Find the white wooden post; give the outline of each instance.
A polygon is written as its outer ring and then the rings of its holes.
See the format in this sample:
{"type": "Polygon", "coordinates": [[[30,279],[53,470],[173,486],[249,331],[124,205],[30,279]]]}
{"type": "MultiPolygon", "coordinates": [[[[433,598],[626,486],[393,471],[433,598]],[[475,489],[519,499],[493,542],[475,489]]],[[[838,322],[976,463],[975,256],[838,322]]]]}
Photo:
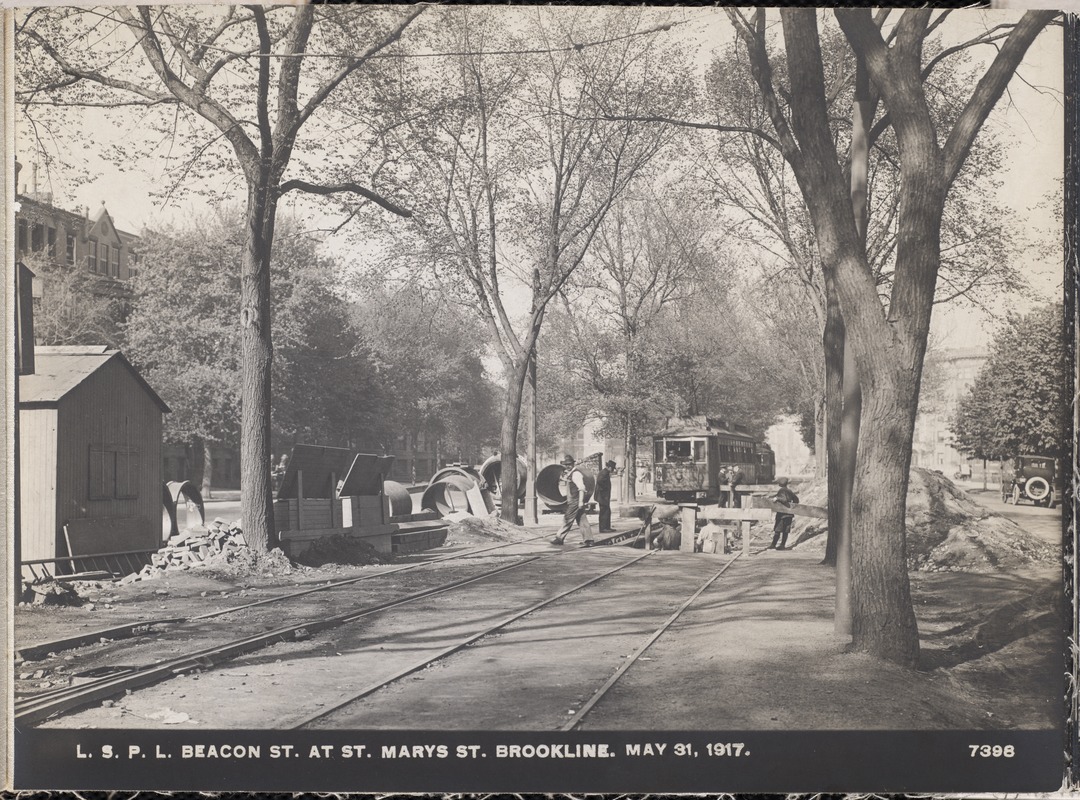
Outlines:
{"type": "Polygon", "coordinates": [[[742,539],[742,548],[744,556],[750,556],[751,521],[748,519],[741,519],[740,524],[742,539]]]}
{"type": "Polygon", "coordinates": [[[680,504],[681,512],[680,526],[681,528],[680,551],[685,552],[693,553],[696,532],[697,508],[696,504],[680,504]]]}

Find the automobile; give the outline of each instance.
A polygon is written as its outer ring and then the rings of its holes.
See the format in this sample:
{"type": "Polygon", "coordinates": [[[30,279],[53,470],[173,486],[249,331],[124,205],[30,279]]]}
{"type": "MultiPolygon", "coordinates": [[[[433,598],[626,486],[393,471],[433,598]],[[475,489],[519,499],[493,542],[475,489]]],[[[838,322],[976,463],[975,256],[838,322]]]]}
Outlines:
{"type": "Polygon", "coordinates": [[[1061,476],[1054,457],[1042,455],[1026,455],[1014,458],[1011,468],[1003,472],[1001,492],[1003,502],[1017,504],[1022,500],[1030,500],[1035,504],[1053,508],[1060,499],[1062,491],[1061,476]]]}

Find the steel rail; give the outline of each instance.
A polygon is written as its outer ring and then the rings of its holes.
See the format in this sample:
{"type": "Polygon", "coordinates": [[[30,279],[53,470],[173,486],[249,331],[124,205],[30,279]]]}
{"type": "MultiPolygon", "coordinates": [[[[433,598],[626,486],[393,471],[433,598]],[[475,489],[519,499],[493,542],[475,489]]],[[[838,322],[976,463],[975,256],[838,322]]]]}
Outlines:
{"type": "Polygon", "coordinates": [[[29,724],[120,693],[127,689],[142,687],[193,669],[210,667],[224,660],[282,641],[308,637],[313,633],[352,622],[363,617],[458,588],[521,567],[538,560],[562,555],[563,551],[547,555],[537,555],[511,564],[375,605],[316,620],[307,620],[177,657],[168,661],[101,678],[95,681],[35,695],[15,702],[15,724],[29,724]]]}
{"type": "Polygon", "coordinates": [[[47,653],[59,652],[99,641],[101,638],[120,639],[156,633],[155,626],[204,620],[233,613],[255,607],[296,598],[317,592],[326,591],[365,580],[378,578],[457,558],[465,558],[505,547],[532,542],[547,537],[546,534],[514,542],[505,542],[495,545],[441,556],[437,558],[405,565],[395,568],[331,582],[314,587],[280,595],[191,617],[178,617],[130,622],[109,628],[80,634],[72,637],[15,648],[16,654],[29,661],[47,653]]]}
{"type": "Polygon", "coordinates": [[[300,728],[335,711],[377,691],[382,688],[439,660],[458,651],[508,625],[544,607],[605,578],[652,555],[653,551],[649,551],[569,589],[513,614],[479,632],[441,650],[433,656],[424,659],[397,671],[387,678],[372,684],[329,707],[295,721],[281,729],[292,730],[300,728]]]}
{"type": "Polygon", "coordinates": [[[631,667],[660,637],[704,591],[718,579],[743,553],[738,553],[717,572],[707,580],[655,631],[646,640],[630,657],[626,659],[612,675],[575,714],[572,719],[560,726],[559,730],[565,732],[571,731],[580,724],[583,718],[631,667]]]}

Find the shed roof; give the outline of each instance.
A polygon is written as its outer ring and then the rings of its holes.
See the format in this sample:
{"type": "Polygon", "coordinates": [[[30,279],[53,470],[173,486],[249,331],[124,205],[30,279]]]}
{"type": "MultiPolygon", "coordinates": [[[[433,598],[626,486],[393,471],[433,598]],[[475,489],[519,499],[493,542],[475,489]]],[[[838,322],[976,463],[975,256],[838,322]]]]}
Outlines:
{"type": "Polygon", "coordinates": [[[19,407],[46,407],[53,406],[95,372],[113,359],[118,359],[165,414],[171,410],[128,361],[119,350],[109,349],[104,346],[37,346],[35,350],[35,370],[33,374],[19,376],[19,407]]]}

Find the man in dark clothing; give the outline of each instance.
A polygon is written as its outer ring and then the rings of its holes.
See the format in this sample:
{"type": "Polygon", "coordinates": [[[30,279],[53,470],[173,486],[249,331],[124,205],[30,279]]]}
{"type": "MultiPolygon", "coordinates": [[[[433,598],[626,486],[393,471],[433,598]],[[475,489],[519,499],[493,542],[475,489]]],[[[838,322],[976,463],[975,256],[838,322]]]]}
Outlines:
{"type": "Polygon", "coordinates": [[[599,506],[599,532],[610,532],[614,530],[611,526],[611,475],[616,466],[616,462],[609,460],[599,474],[596,481],[593,496],[599,506]]]}
{"type": "Polygon", "coordinates": [[[731,503],[732,507],[737,508],[741,507],[741,502],[736,490],[739,485],[743,482],[743,474],[741,469],[737,464],[732,466],[728,474],[731,494],[731,503]]]}
{"type": "Polygon", "coordinates": [[[562,545],[566,537],[576,522],[584,542],[584,546],[589,547],[593,545],[593,536],[591,526],[587,517],[585,507],[587,491],[583,473],[575,465],[575,459],[567,454],[561,463],[564,469],[561,481],[567,501],[563,525],[554,538],[553,543],[557,545],[562,545]]]}
{"type": "MultiPolygon", "coordinates": [[[[785,550],[788,536],[794,518],[794,514],[776,511],[773,540],[768,549],[785,550]],[[779,540],[779,546],[776,545],[779,540]]],[[[799,497],[788,488],[788,478],[781,478],[777,481],[779,488],[773,499],[776,503],[789,508],[799,503],[799,497]]]]}

